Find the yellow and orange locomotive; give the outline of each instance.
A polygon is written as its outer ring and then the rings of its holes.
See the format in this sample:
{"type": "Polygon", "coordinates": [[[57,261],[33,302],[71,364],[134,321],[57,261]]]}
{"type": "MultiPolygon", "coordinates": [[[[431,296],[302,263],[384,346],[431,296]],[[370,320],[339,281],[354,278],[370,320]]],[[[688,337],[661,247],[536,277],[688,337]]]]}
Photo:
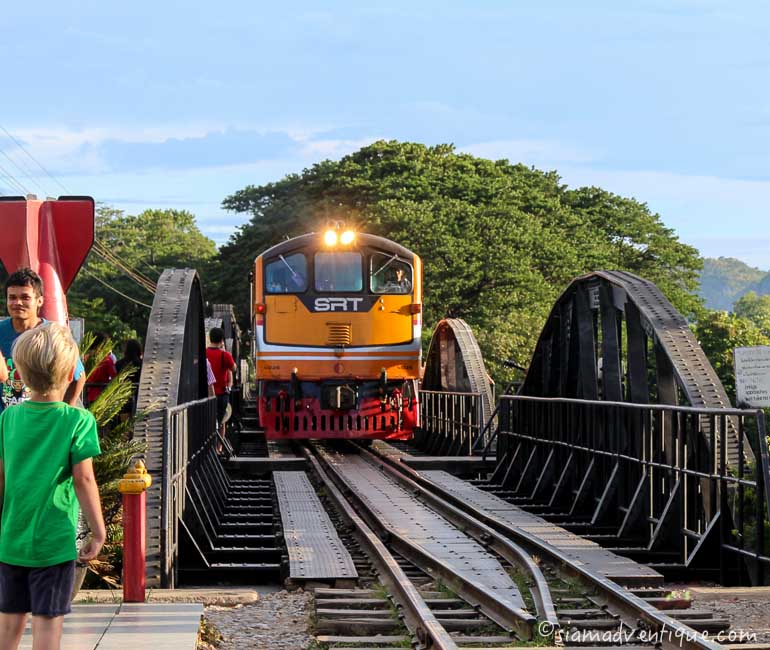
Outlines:
{"type": "Polygon", "coordinates": [[[268,439],[332,438],[409,439],[418,420],[417,384],[421,365],[422,264],[419,256],[387,238],[336,228],[287,240],[265,251],[255,259],[252,290],[253,350],[258,391],[259,417],[268,439]]]}

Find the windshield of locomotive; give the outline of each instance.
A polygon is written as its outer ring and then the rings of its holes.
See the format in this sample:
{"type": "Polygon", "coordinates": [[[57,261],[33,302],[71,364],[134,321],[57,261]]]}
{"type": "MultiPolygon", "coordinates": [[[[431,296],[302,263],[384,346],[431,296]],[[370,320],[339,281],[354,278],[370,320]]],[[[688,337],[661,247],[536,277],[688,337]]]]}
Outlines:
{"type": "Polygon", "coordinates": [[[361,254],[356,252],[319,252],[315,254],[314,265],[315,289],[320,292],[360,292],[363,286],[362,273],[362,261],[361,254]]]}
{"type": "Polygon", "coordinates": [[[295,293],[304,292],[307,288],[307,263],[304,253],[294,253],[285,256],[281,255],[265,265],[265,289],[268,294],[285,293],[295,293]]]}
{"type": "Polygon", "coordinates": [[[374,253],[370,259],[370,283],[372,292],[377,293],[408,294],[412,289],[412,269],[410,265],[401,259],[395,254],[374,253]]]}

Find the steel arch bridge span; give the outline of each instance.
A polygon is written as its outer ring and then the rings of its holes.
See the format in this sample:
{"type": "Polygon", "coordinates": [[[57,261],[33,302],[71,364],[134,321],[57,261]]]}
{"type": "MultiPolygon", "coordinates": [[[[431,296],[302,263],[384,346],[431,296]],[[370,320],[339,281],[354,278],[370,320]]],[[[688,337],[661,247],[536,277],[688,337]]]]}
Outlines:
{"type": "Polygon", "coordinates": [[[145,464],[154,482],[147,492],[147,533],[146,548],[147,566],[146,575],[148,587],[161,587],[162,541],[161,525],[162,515],[162,485],[164,481],[164,428],[166,409],[208,397],[205,361],[204,307],[200,279],[194,269],[166,269],[159,279],[149,319],[137,400],[138,417],[134,429],[134,438],[145,443],[145,464]]]}
{"type": "MultiPolygon", "coordinates": [[[[574,279],[554,305],[540,336],[519,394],[525,396],[558,397],[649,404],[685,405],[708,408],[731,408],[730,400],[717,375],[684,318],[652,282],[625,271],[596,271],[574,279]]],[[[738,436],[734,426],[728,426],[727,464],[738,464],[738,436]]],[[[751,445],[744,444],[745,455],[751,455],[751,445]]]]}
{"type": "Polygon", "coordinates": [[[494,407],[494,394],[478,343],[469,325],[463,319],[444,319],[438,323],[434,330],[428,350],[421,386],[422,390],[451,392],[478,393],[482,399],[482,415],[485,422],[490,418],[494,407]]]}
{"type": "Polygon", "coordinates": [[[491,418],[494,406],[494,394],[477,341],[469,325],[463,319],[444,319],[436,325],[429,346],[420,389],[420,422],[415,432],[415,443],[424,451],[433,455],[470,455],[484,433],[489,428],[485,426],[491,418]]]}

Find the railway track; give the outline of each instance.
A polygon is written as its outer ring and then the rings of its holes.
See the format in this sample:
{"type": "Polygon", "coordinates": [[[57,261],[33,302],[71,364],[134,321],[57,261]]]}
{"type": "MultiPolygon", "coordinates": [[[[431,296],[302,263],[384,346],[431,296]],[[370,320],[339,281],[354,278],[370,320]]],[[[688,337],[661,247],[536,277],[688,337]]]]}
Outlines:
{"type": "Polygon", "coordinates": [[[673,597],[660,587],[625,588],[574,561],[526,531],[505,530],[474,507],[390,457],[360,448],[352,450],[314,444],[304,449],[323,498],[333,503],[349,543],[354,537],[360,547],[358,563],[370,562],[374,571],[353,587],[316,589],[316,628],[319,647],[369,649],[403,647],[448,649],[513,647],[519,645],[603,647],[713,649],[723,647],[709,639],[729,627],[729,622],[690,608],[689,600],[673,597]]]}

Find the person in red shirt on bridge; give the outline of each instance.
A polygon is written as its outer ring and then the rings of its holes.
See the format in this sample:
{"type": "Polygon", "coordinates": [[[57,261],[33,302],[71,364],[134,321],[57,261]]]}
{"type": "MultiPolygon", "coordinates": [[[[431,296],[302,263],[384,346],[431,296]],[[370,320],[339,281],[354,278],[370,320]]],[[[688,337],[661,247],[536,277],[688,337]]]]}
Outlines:
{"type": "Polygon", "coordinates": [[[222,328],[211,328],[209,335],[210,344],[206,351],[206,356],[214,373],[216,381],[214,387],[217,404],[217,418],[220,429],[220,435],[224,440],[225,432],[224,418],[229,401],[230,390],[234,382],[234,373],[236,365],[232,355],[225,349],[224,334],[222,328]]]}
{"type": "MultiPolygon", "coordinates": [[[[110,350],[106,355],[88,376],[86,383],[93,385],[87,386],[86,396],[88,405],[93,403],[103,391],[105,387],[117,374],[116,366],[110,350]]],[[[99,351],[99,348],[103,346],[107,340],[107,336],[102,333],[96,333],[91,347],[86,356],[99,351]]]]}

